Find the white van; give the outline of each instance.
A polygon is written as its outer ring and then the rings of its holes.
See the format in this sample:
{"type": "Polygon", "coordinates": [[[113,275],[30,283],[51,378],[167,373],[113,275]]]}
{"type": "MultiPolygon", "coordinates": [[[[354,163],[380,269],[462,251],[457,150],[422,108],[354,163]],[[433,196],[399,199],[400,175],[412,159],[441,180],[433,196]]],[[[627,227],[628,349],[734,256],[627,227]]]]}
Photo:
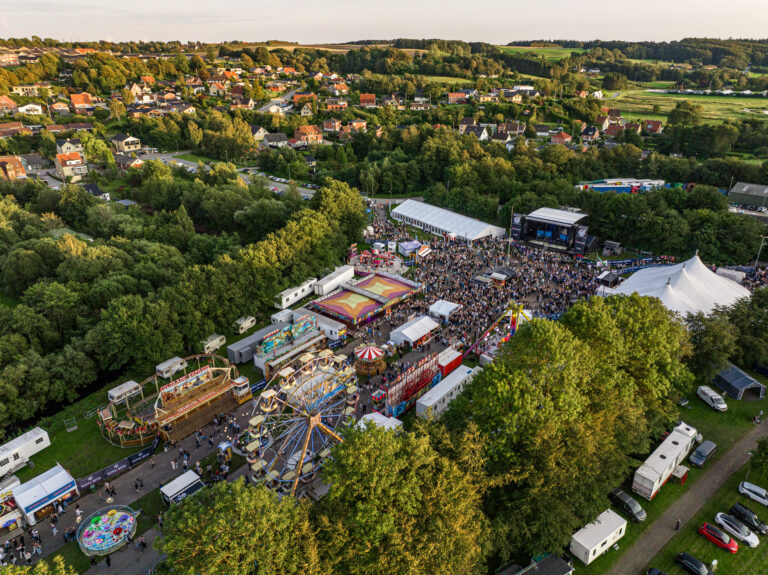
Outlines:
{"type": "Polygon", "coordinates": [[[717,411],[724,412],[727,410],[727,405],[722,396],[716,392],[711,388],[707,386],[700,386],[697,390],[697,396],[713,409],[717,411]]]}
{"type": "Polygon", "coordinates": [[[739,493],[750,499],[759,503],[765,506],[768,506],[768,491],[765,489],[749,482],[741,482],[738,488],[739,493]]]}

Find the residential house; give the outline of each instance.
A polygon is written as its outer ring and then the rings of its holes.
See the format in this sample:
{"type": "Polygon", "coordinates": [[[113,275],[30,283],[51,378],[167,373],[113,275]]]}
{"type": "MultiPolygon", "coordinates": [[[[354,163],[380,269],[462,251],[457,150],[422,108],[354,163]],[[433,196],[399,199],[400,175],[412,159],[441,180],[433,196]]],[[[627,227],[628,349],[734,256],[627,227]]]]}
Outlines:
{"type": "Polygon", "coordinates": [[[313,111],[311,106],[310,103],[306,103],[301,107],[300,112],[300,116],[303,117],[312,117],[313,115],[313,111]]]}
{"type": "Polygon", "coordinates": [[[280,148],[288,145],[289,140],[286,134],[282,133],[275,133],[273,134],[266,134],[263,138],[261,142],[261,147],[280,148]]]}
{"type": "Polygon", "coordinates": [[[580,120],[577,119],[572,121],[572,130],[576,133],[580,133],[585,129],[586,125],[586,123],[580,120]]]}
{"type": "Polygon", "coordinates": [[[222,97],[227,95],[227,89],[225,85],[219,82],[215,82],[210,85],[208,90],[210,95],[216,97],[222,97]]]}
{"type": "Polygon", "coordinates": [[[497,125],[497,132],[509,134],[512,136],[516,136],[523,135],[525,130],[525,124],[516,122],[507,122],[497,125]]]}
{"type": "Polygon", "coordinates": [[[589,95],[588,91],[584,90],[577,90],[575,93],[576,96],[580,98],[585,98],[589,95]]]}
{"type": "Polygon", "coordinates": [[[251,130],[252,136],[255,142],[261,142],[264,138],[269,133],[264,127],[251,125],[251,130]]]}
{"type": "Polygon", "coordinates": [[[316,168],[317,162],[316,158],[314,156],[308,155],[303,157],[307,166],[308,167],[312,169],[316,168]]]}
{"type": "Polygon", "coordinates": [[[550,135],[550,130],[549,126],[543,125],[534,125],[534,128],[536,132],[536,137],[549,137],[550,135]]]}
{"type": "Polygon", "coordinates": [[[464,134],[467,130],[467,128],[477,126],[477,119],[470,117],[465,117],[460,120],[458,127],[458,133],[464,134]]]}
{"type": "Polygon", "coordinates": [[[326,101],[326,109],[329,111],[339,111],[347,109],[348,105],[347,100],[339,98],[328,98],[326,101]]]}
{"type": "Polygon", "coordinates": [[[266,109],[268,113],[284,116],[285,115],[293,110],[293,105],[289,102],[284,102],[281,101],[270,104],[266,109]]]}
{"type": "Polygon", "coordinates": [[[23,126],[21,122],[9,122],[0,124],[0,138],[6,138],[14,136],[18,134],[29,132],[30,130],[24,126],[23,126]]]}
{"type": "Polygon", "coordinates": [[[608,117],[606,116],[600,115],[595,119],[595,124],[598,129],[602,131],[605,131],[608,127],[610,123],[608,117]]]}
{"type": "Polygon", "coordinates": [[[572,137],[564,131],[562,131],[553,135],[550,139],[550,143],[554,145],[556,144],[565,145],[571,142],[572,137]]]}
{"type": "Polygon", "coordinates": [[[111,198],[109,192],[104,192],[99,188],[98,184],[91,183],[89,184],[82,184],[83,188],[90,194],[95,197],[104,201],[109,202],[111,198]]]}
{"type": "Polygon", "coordinates": [[[347,126],[342,126],[338,133],[338,137],[340,141],[346,141],[352,138],[353,131],[349,125],[345,125],[347,126]]]}
{"type": "Polygon", "coordinates": [[[58,101],[50,105],[50,111],[53,113],[64,116],[69,115],[71,112],[68,104],[58,101]]]}
{"type": "Polygon", "coordinates": [[[28,154],[24,154],[19,156],[26,172],[28,173],[41,171],[51,166],[51,162],[40,154],[38,153],[32,153],[28,154]]]}
{"type": "Polygon", "coordinates": [[[448,98],[448,104],[463,104],[467,102],[467,95],[463,92],[449,92],[447,96],[448,98]]]}
{"type": "Polygon", "coordinates": [[[15,101],[6,95],[0,95],[0,115],[4,114],[15,113],[18,107],[15,101]]]}
{"type": "Polygon", "coordinates": [[[340,120],[334,118],[330,118],[323,121],[323,131],[330,132],[339,132],[342,126],[342,124],[340,120]]]}
{"type": "Polygon", "coordinates": [[[591,93],[591,96],[596,99],[603,99],[603,92],[600,90],[598,90],[591,93]]]}
{"type": "Polygon", "coordinates": [[[299,126],[294,133],[294,137],[300,144],[309,144],[322,143],[323,139],[322,131],[318,126],[310,125],[306,125],[304,126],[299,126]]]}
{"type": "Polygon", "coordinates": [[[476,136],[480,141],[487,141],[489,138],[489,136],[486,128],[482,126],[467,126],[464,133],[467,134],[472,134],[476,136]]]}
{"type": "Polygon", "coordinates": [[[145,84],[149,84],[150,85],[155,83],[155,78],[151,75],[140,76],[140,81],[145,84]]]}
{"type": "Polygon", "coordinates": [[[66,139],[60,139],[56,140],[56,148],[57,154],[69,154],[74,153],[83,154],[84,152],[83,144],[79,138],[68,138],[66,139]]]}
{"type": "Polygon", "coordinates": [[[130,156],[123,154],[116,154],[114,156],[117,167],[124,171],[127,171],[132,168],[139,169],[143,165],[143,161],[138,158],[134,158],[130,156]]]}
{"type": "Polygon", "coordinates": [[[494,93],[482,93],[477,98],[477,102],[481,103],[499,102],[499,98],[498,94],[494,93]]]}
{"type": "Polygon", "coordinates": [[[609,120],[613,122],[620,121],[622,117],[621,111],[618,109],[609,109],[608,112],[608,116],[609,120]]]}
{"type": "Polygon", "coordinates": [[[180,104],[169,107],[169,112],[175,112],[180,114],[191,115],[196,113],[196,109],[193,105],[187,104],[180,104]]]}
{"type": "Polygon", "coordinates": [[[507,132],[497,132],[492,135],[490,139],[491,141],[500,143],[505,145],[509,142],[513,140],[513,138],[511,134],[507,132]]]}
{"type": "Polygon", "coordinates": [[[623,125],[625,131],[639,135],[641,132],[642,128],[640,124],[638,123],[630,122],[623,125]]]}
{"type": "Polygon", "coordinates": [[[6,51],[0,51],[0,67],[18,66],[20,63],[18,54],[14,52],[6,51]]]}
{"type": "Polygon", "coordinates": [[[311,100],[313,101],[317,99],[317,97],[314,93],[310,92],[295,92],[295,93],[292,99],[294,106],[298,106],[302,100],[311,100]]]}
{"type": "Polygon", "coordinates": [[[613,123],[608,126],[606,130],[604,130],[604,134],[606,138],[615,138],[625,129],[621,124],[613,123]]]}
{"type": "Polygon", "coordinates": [[[94,104],[93,99],[89,93],[85,92],[70,95],[70,101],[73,109],[76,114],[90,114],[94,109],[94,104]]]}
{"type": "Polygon", "coordinates": [[[26,97],[35,97],[39,96],[39,91],[43,89],[50,90],[51,86],[47,83],[38,83],[34,84],[26,84],[16,85],[11,88],[11,93],[26,97]]]}
{"type": "Polygon", "coordinates": [[[597,127],[591,126],[586,126],[582,131],[580,136],[582,141],[590,143],[598,141],[600,137],[600,132],[597,127]]]}
{"type": "Polygon", "coordinates": [[[381,98],[380,102],[382,106],[389,106],[396,107],[400,106],[400,101],[398,97],[394,95],[386,95],[381,98]]]}
{"type": "Polygon", "coordinates": [[[355,119],[347,123],[353,131],[365,131],[367,126],[367,121],[360,119],[355,119]]]}
{"type": "Polygon", "coordinates": [[[346,83],[334,83],[329,89],[330,93],[335,96],[343,96],[349,94],[349,88],[346,83]]]}
{"type": "Polygon", "coordinates": [[[5,180],[14,181],[18,179],[26,178],[26,172],[24,168],[22,160],[17,156],[0,156],[0,180],[5,180]]]}
{"type": "Polygon", "coordinates": [[[57,175],[62,181],[79,182],[87,173],[88,169],[86,164],[82,157],[79,153],[60,153],[55,156],[55,170],[57,175]]]}
{"type": "Polygon", "coordinates": [[[17,108],[17,113],[35,115],[43,115],[43,108],[40,104],[34,103],[28,103],[17,108]]]}
{"type": "Polygon", "coordinates": [[[375,94],[365,93],[360,93],[360,107],[365,108],[376,108],[376,98],[375,94]]]}
{"type": "Polygon", "coordinates": [[[663,123],[659,120],[648,120],[644,122],[643,129],[649,134],[654,135],[661,134],[663,130],[663,123]]]}
{"type": "Polygon", "coordinates": [[[233,98],[229,109],[240,109],[253,110],[255,106],[255,101],[251,98],[233,98]]]}
{"type": "Polygon", "coordinates": [[[430,103],[422,101],[420,102],[414,101],[409,104],[409,109],[413,111],[423,111],[431,109],[433,107],[430,103]]]}
{"type": "Polygon", "coordinates": [[[141,140],[129,134],[118,134],[111,138],[111,141],[117,152],[124,154],[128,154],[132,152],[135,152],[141,149],[141,140]]]}

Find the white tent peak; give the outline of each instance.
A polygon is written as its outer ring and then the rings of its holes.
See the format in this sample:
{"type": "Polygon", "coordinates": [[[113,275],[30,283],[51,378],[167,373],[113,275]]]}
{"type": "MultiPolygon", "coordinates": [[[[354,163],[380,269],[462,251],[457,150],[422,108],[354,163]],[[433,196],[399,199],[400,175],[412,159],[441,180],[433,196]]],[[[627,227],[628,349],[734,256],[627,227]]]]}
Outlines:
{"type": "Polygon", "coordinates": [[[709,315],[716,306],[724,306],[731,305],[740,299],[750,297],[750,291],[732,280],[711,271],[696,254],[690,259],[677,265],[653,267],[641,270],[635,273],[623,283],[614,289],[603,289],[605,294],[622,294],[629,295],[636,293],[644,296],[657,297],[669,309],[683,314],[702,312],[709,315]]]}

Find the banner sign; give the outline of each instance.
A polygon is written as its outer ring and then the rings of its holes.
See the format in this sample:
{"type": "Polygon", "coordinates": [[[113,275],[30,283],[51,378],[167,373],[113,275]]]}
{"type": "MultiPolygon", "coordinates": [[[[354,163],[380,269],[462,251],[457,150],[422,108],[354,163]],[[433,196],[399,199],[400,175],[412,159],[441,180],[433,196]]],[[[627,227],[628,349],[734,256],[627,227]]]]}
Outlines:
{"type": "Polygon", "coordinates": [[[251,390],[253,394],[254,393],[263,389],[266,387],[267,383],[266,379],[262,379],[262,380],[258,382],[251,386],[251,390]]]}

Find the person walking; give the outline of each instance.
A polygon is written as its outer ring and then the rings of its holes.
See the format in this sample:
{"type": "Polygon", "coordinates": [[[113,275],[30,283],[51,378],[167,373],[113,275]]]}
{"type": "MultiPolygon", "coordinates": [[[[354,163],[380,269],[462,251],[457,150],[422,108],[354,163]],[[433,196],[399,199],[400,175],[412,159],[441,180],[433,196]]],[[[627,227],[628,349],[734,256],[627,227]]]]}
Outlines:
{"type": "Polygon", "coordinates": [[[78,503],[75,507],[76,523],[79,524],[82,520],[82,515],[83,513],[78,503]]]}
{"type": "Polygon", "coordinates": [[[105,559],[105,562],[108,568],[111,568],[111,556],[109,555],[107,555],[105,559]]]}
{"type": "Polygon", "coordinates": [[[676,520],[675,527],[675,531],[679,531],[679,530],[681,526],[681,521],[679,518],[676,520]]]}
{"type": "Polygon", "coordinates": [[[93,567],[97,565],[97,562],[95,556],[91,556],[90,559],[90,566],[93,567]]]}
{"type": "Polygon", "coordinates": [[[54,537],[57,536],[58,531],[54,522],[52,521],[50,525],[51,527],[52,534],[54,537]]]}

